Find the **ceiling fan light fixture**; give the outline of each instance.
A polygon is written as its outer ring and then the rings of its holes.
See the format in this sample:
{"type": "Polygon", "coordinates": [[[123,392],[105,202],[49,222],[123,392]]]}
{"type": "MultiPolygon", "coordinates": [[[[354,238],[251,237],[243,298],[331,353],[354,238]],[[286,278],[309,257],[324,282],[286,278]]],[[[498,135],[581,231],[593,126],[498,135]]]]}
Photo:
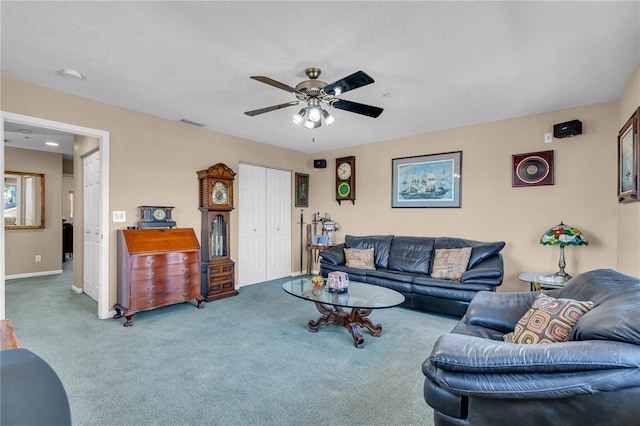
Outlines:
{"type": "Polygon", "coordinates": [[[317,128],[321,126],[321,124],[320,120],[316,121],[312,121],[308,119],[304,122],[304,127],[310,130],[317,128]]]}
{"type": "Polygon", "coordinates": [[[320,121],[322,115],[320,107],[316,106],[312,106],[308,107],[308,113],[307,115],[309,120],[316,122],[320,121]]]}
{"type": "Polygon", "coordinates": [[[304,121],[304,117],[306,113],[306,109],[304,108],[302,108],[299,112],[293,115],[292,118],[293,122],[297,124],[298,125],[302,125],[303,121],[304,121]]]}
{"type": "Polygon", "coordinates": [[[327,111],[328,110],[322,109],[322,115],[324,119],[326,125],[329,126],[335,122],[335,118],[327,111]]]}

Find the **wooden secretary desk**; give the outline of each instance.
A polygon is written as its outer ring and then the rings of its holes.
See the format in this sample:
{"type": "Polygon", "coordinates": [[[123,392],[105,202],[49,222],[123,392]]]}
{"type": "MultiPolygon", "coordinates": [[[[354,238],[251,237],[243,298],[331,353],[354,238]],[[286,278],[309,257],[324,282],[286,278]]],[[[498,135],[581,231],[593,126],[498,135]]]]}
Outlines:
{"type": "Polygon", "coordinates": [[[193,228],[156,228],[149,229],[117,230],[117,237],[117,302],[113,308],[117,311],[113,318],[126,317],[125,327],[133,325],[132,318],[135,313],[173,304],[186,302],[192,299],[197,299],[197,308],[202,308],[203,299],[200,287],[200,247],[193,228]]]}

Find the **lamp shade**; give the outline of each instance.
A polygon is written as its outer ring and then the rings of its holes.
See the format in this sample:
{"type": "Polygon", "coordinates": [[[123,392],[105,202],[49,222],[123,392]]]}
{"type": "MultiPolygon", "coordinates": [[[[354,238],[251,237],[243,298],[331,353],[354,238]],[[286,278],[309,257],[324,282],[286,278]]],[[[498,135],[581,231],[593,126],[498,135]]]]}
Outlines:
{"type": "Polygon", "coordinates": [[[546,231],[542,236],[540,240],[540,244],[545,245],[559,245],[564,246],[569,245],[573,245],[577,246],[582,245],[588,245],[589,243],[586,237],[579,230],[561,222],[560,224],[553,227],[546,231]]]}
{"type": "Polygon", "coordinates": [[[565,267],[564,247],[568,245],[573,245],[577,246],[582,245],[588,245],[589,243],[582,233],[578,230],[561,222],[560,224],[549,229],[543,234],[540,240],[540,244],[545,245],[555,245],[560,246],[559,271],[553,274],[558,277],[561,277],[563,281],[572,278],[564,269],[565,267]]]}

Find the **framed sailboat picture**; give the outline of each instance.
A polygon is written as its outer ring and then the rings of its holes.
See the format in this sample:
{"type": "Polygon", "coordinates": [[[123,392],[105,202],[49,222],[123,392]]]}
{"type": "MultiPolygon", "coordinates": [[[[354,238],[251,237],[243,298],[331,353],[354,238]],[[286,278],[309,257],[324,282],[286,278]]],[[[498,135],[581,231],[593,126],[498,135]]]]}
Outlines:
{"type": "Polygon", "coordinates": [[[392,159],[392,208],[459,208],[461,204],[461,173],[462,151],[425,155],[392,159]]]}

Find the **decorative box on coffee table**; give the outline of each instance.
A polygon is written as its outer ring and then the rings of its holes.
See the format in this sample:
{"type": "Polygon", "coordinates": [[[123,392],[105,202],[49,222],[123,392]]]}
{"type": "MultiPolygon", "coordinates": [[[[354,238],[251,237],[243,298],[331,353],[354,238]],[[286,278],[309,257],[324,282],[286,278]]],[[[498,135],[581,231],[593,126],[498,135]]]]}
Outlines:
{"type": "Polygon", "coordinates": [[[118,256],[117,261],[117,302],[113,307],[116,312],[115,318],[126,317],[125,327],[133,325],[132,319],[135,313],[173,304],[186,302],[193,299],[197,299],[197,308],[203,308],[201,304],[204,299],[200,292],[200,246],[192,228],[168,229],[148,229],[118,230],[117,235],[118,256]]]}
{"type": "Polygon", "coordinates": [[[349,278],[347,273],[338,271],[328,273],[327,284],[327,288],[329,292],[339,293],[343,293],[348,291],[349,282],[349,278]]]}

